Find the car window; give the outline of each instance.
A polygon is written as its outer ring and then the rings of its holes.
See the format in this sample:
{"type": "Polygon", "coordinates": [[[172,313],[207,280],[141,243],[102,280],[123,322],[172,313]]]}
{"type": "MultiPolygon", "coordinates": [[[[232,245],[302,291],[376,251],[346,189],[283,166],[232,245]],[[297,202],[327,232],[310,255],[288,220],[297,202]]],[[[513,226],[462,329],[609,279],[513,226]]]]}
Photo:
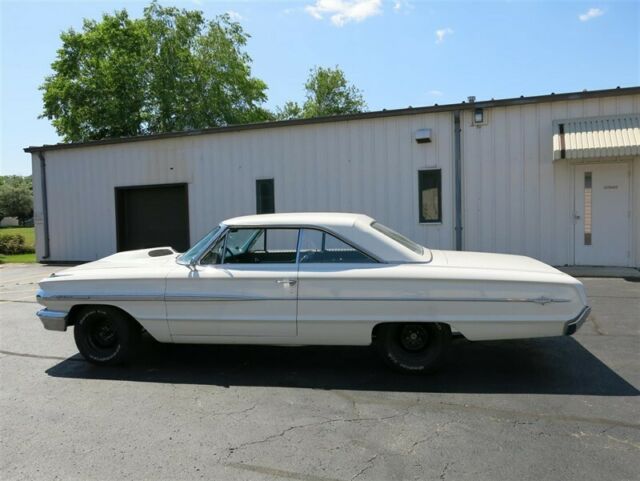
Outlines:
{"type": "Polygon", "coordinates": [[[201,265],[209,265],[218,264],[222,262],[224,244],[226,236],[223,235],[201,259],[200,262],[201,265]]]}
{"type": "Polygon", "coordinates": [[[372,258],[355,248],[332,235],[323,231],[312,229],[303,229],[301,234],[300,247],[300,254],[299,258],[301,263],[369,263],[376,262],[372,258]]]}
{"type": "Polygon", "coordinates": [[[224,263],[232,264],[237,263],[246,264],[269,263],[295,263],[298,239],[298,229],[277,229],[249,228],[245,229],[230,229],[227,235],[226,245],[224,249],[224,263]]]}
{"type": "Polygon", "coordinates": [[[418,244],[412,241],[401,234],[377,222],[372,222],[371,227],[380,232],[389,238],[407,248],[417,254],[422,255],[424,254],[424,248],[418,244]]]}

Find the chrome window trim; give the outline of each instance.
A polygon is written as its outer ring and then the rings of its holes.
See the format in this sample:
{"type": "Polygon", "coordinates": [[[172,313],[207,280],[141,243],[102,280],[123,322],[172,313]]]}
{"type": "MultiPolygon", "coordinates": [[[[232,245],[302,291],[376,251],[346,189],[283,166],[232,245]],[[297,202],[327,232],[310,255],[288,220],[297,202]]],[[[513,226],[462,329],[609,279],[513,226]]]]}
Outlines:
{"type": "MultiPolygon", "coordinates": [[[[369,258],[372,262],[364,262],[350,263],[355,264],[366,265],[371,264],[386,263],[379,260],[374,256],[363,249],[357,246],[351,242],[346,240],[338,235],[326,229],[315,227],[299,227],[300,236],[302,236],[303,230],[316,230],[331,235],[342,242],[369,258]]],[[[310,262],[304,264],[321,264],[325,265],[336,264],[351,264],[347,262],[343,263],[337,262],[315,263],[310,262]]],[[[299,265],[300,249],[300,238],[299,240],[298,249],[296,261],[299,265]]]]}

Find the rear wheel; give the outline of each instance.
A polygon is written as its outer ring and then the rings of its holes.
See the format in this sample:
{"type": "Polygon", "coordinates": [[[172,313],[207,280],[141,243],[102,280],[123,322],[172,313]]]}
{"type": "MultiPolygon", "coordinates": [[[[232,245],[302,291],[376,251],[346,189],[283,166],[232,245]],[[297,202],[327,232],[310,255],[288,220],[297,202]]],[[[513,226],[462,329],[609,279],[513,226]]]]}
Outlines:
{"type": "Polygon", "coordinates": [[[74,336],[77,347],[83,357],[94,364],[111,365],[125,363],[131,359],[139,340],[141,331],[140,326],[122,312],[114,308],[105,306],[92,306],[82,309],[76,316],[74,331],[74,336]]]}
{"type": "Polygon", "coordinates": [[[418,373],[427,373],[435,371],[441,365],[444,360],[447,349],[450,343],[451,333],[448,325],[435,323],[396,323],[380,326],[376,334],[376,342],[378,349],[386,362],[394,368],[405,372],[418,373]]]}

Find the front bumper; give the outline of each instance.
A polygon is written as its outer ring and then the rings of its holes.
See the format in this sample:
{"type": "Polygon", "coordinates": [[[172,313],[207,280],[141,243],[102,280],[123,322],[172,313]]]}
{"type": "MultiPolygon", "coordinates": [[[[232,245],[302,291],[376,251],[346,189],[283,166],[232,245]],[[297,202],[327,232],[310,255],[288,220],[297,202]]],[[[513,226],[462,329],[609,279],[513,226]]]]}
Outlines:
{"type": "Polygon", "coordinates": [[[575,333],[582,325],[587,319],[592,309],[586,305],[579,315],[575,318],[569,321],[565,324],[564,331],[564,335],[571,335],[575,333]]]}
{"type": "Polygon", "coordinates": [[[60,331],[66,331],[67,327],[67,319],[68,313],[60,311],[53,311],[45,308],[37,312],[37,315],[40,319],[45,329],[49,330],[60,331]]]}

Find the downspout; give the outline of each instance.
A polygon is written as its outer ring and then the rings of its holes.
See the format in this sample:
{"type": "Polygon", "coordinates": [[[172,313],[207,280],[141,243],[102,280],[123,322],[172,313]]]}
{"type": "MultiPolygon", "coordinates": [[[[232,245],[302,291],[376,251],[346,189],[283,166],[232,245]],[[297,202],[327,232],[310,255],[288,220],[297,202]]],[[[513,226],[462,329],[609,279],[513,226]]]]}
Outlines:
{"type": "Polygon", "coordinates": [[[461,142],[461,110],[454,111],[454,172],[455,212],[455,249],[460,252],[463,248],[463,241],[462,232],[463,228],[462,213],[462,165],[461,142]]]}
{"type": "Polygon", "coordinates": [[[41,150],[38,154],[40,162],[41,193],[42,201],[43,224],[44,236],[44,254],[40,259],[48,259],[50,255],[49,220],[48,213],[48,200],[47,193],[46,170],[46,160],[43,152],[41,150]]]}

